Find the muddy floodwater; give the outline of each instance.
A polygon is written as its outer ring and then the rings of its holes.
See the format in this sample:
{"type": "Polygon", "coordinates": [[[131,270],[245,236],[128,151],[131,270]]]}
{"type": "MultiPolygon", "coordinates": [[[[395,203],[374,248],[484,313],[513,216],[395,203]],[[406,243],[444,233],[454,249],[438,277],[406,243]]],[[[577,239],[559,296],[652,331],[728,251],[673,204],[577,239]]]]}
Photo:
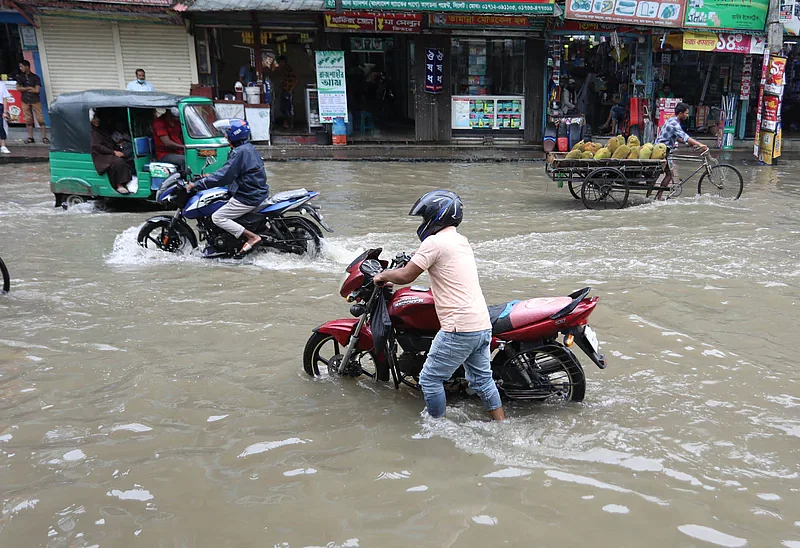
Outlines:
{"type": "Polygon", "coordinates": [[[0,297],[0,547],[426,546],[800,547],[800,309],[800,162],[767,169],[739,163],[747,186],[738,203],[691,196],[614,211],[591,212],[545,177],[543,164],[410,164],[311,162],[268,164],[273,192],[301,187],[319,190],[325,218],[334,229],[317,260],[268,254],[242,261],[206,261],[194,255],[176,257],[138,248],[134,236],[149,212],[108,212],[87,203],[69,211],[53,208],[46,165],[0,167],[0,254],[12,272],[12,293],[0,297]],[[301,368],[302,349],[314,326],[348,314],[349,305],[337,294],[345,266],[364,248],[383,246],[386,256],[416,249],[415,221],[405,215],[419,194],[438,187],[448,187],[463,196],[467,211],[462,231],[472,241],[487,302],[565,294],[588,285],[601,300],[591,319],[610,364],[603,372],[578,352],[588,377],[585,403],[564,405],[509,404],[506,424],[487,423],[480,401],[452,401],[445,421],[425,418],[421,395],[366,380],[308,378],[301,368]]]}

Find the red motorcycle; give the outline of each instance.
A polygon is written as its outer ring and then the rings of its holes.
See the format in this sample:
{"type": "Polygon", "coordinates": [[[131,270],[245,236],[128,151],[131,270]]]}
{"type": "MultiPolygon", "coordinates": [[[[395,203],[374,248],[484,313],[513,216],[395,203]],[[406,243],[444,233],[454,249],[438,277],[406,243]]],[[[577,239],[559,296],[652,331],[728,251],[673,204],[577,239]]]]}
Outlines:
{"type": "MultiPolygon", "coordinates": [[[[311,376],[365,376],[388,382],[390,374],[397,389],[402,383],[419,390],[418,378],[439,326],[432,294],[428,288],[412,286],[396,290],[374,286],[373,277],[386,268],[402,268],[411,258],[401,253],[390,263],[380,259],[381,248],[366,251],[348,266],[339,294],[353,304],[350,311],[354,318],[332,320],[315,329],[305,346],[303,359],[304,369],[311,376]]],[[[551,400],[583,401],[585,393],[585,376],[582,366],[570,348],[576,344],[601,370],[606,367],[605,357],[599,353],[598,337],[587,324],[588,317],[597,305],[598,297],[587,298],[591,288],[585,288],[566,297],[536,298],[524,301],[516,301],[489,307],[492,329],[491,351],[493,376],[502,396],[514,400],[551,400]]],[[[450,392],[466,391],[467,383],[462,365],[444,387],[450,392]]]]}

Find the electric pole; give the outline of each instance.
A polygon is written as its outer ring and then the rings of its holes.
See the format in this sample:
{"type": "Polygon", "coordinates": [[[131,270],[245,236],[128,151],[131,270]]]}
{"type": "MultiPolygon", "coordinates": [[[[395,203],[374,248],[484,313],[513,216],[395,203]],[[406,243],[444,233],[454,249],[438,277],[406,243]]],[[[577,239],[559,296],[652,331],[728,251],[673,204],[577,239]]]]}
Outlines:
{"type": "Polygon", "coordinates": [[[780,55],[783,47],[783,25],[780,21],[779,15],[780,11],[780,0],[770,0],[767,22],[767,46],[772,54],[780,55]]]}

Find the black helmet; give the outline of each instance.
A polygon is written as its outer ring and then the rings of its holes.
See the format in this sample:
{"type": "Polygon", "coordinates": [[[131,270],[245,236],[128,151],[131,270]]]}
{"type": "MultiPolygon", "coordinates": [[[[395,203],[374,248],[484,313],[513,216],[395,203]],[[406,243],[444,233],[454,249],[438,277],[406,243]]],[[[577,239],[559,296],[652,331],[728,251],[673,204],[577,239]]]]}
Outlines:
{"type": "Polygon", "coordinates": [[[463,218],[463,204],[459,196],[451,191],[438,190],[427,193],[418,200],[409,212],[409,216],[420,216],[424,219],[416,232],[421,242],[429,236],[435,234],[444,228],[450,226],[458,226],[463,218]]]}

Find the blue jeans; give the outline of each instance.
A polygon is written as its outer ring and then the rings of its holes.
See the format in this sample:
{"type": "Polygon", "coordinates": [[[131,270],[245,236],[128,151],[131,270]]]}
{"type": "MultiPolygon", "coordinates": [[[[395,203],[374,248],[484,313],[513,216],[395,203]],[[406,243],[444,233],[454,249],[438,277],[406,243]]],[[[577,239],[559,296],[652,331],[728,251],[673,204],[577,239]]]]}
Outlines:
{"type": "Polygon", "coordinates": [[[499,393],[492,376],[490,357],[491,330],[473,332],[451,332],[439,331],[435,337],[420,376],[420,381],[429,414],[433,417],[440,417],[445,414],[446,398],[443,383],[451,378],[454,373],[463,363],[470,388],[479,394],[487,410],[492,411],[502,406],[499,393]]]}

